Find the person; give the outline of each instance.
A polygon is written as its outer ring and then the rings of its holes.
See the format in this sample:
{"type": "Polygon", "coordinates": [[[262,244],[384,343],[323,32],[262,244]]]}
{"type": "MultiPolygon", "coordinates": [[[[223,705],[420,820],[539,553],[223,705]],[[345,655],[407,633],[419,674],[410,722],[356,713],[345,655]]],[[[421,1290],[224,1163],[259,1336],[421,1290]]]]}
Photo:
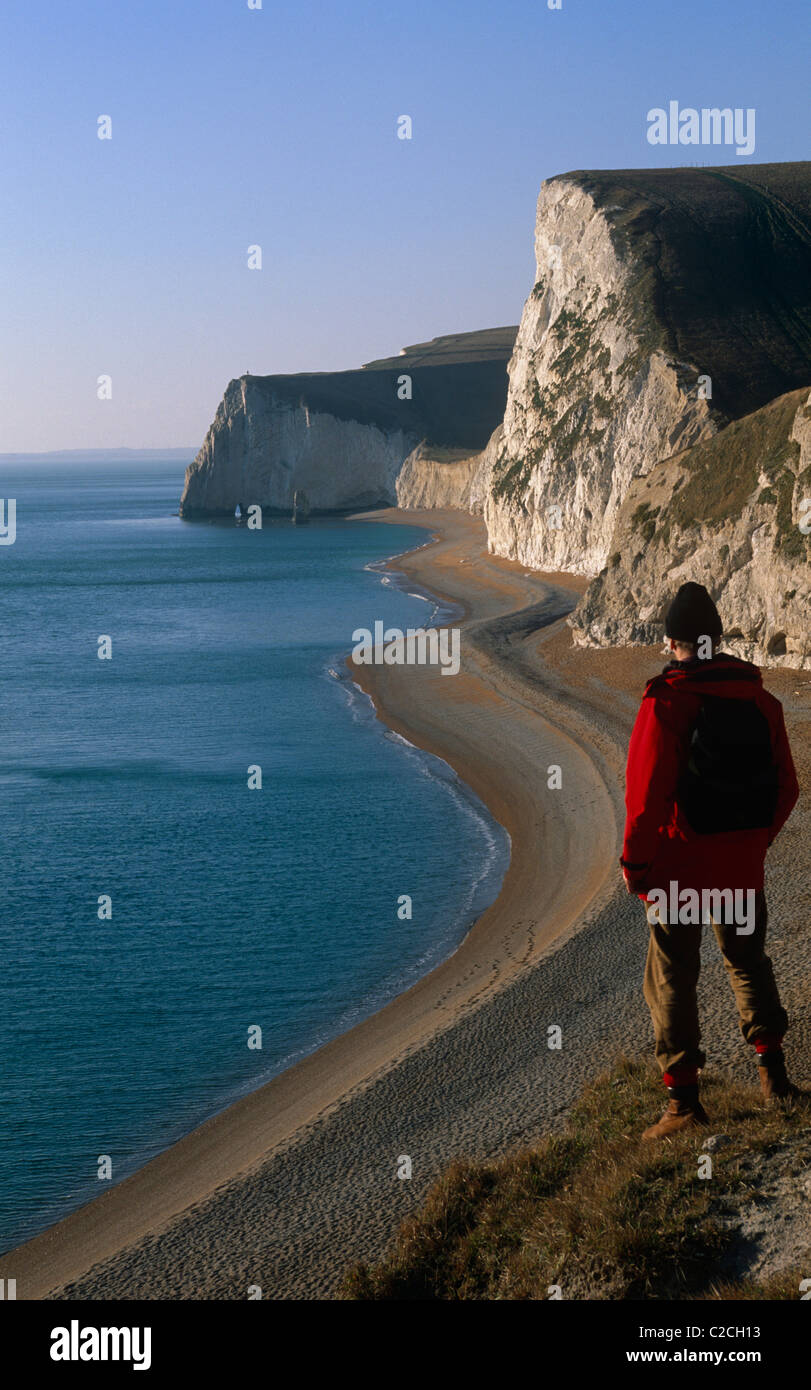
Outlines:
{"type": "Polygon", "coordinates": [[[705,586],[690,582],[681,586],[666,613],[665,630],[674,659],[647,684],[630,740],[626,779],[626,820],[621,865],[627,889],[643,901],[650,927],[643,991],[653,1022],[656,1055],[669,1101],[661,1119],[644,1132],[643,1139],[659,1139],[709,1121],[699,1098],[698,1078],[707,1058],[701,1049],[697,999],[702,922],[713,926],[736,1001],[744,1040],[755,1049],[763,1098],[770,1104],[806,1098],[787,1076],[782,1044],[788,1023],[765,947],[767,908],[764,892],[764,863],[767,851],[788,818],[798,798],[798,785],[780,702],[764,689],[758,667],[719,650],[723,627],[717,608],[705,586]]]}

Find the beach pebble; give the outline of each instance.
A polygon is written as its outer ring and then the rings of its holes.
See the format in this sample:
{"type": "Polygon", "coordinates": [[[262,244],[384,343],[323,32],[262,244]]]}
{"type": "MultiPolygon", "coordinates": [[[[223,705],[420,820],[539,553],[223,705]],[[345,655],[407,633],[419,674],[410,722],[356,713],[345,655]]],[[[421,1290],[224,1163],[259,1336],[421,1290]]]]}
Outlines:
{"type": "Polygon", "coordinates": [[[702,1149],[707,1152],[714,1152],[727,1145],[731,1142],[730,1136],[723,1134],[716,1134],[706,1139],[702,1144],[702,1149]]]}

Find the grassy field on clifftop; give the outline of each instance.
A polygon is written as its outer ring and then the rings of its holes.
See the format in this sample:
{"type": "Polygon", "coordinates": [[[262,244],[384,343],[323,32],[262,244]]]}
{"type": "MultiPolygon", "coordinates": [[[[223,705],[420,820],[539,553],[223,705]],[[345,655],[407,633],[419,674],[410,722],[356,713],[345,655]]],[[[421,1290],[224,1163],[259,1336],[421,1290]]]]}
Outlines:
{"type": "Polygon", "coordinates": [[[811,1277],[811,1198],[808,1175],[811,1156],[811,1109],[764,1111],[756,1091],[708,1073],[702,1089],[712,1128],[663,1143],[640,1143],[639,1135],[663,1107],[663,1088],[650,1066],[623,1060],[594,1083],[573,1109],[566,1132],[490,1165],[458,1161],[433,1185],[421,1210],[403,1223],[388,1257],[376,1266],[357,1265],[348,1272],[340,1296],[352,1300],[545,1300],[556,1296],[566,1299],[800,1299],[800,1280],[811,1277]]]}

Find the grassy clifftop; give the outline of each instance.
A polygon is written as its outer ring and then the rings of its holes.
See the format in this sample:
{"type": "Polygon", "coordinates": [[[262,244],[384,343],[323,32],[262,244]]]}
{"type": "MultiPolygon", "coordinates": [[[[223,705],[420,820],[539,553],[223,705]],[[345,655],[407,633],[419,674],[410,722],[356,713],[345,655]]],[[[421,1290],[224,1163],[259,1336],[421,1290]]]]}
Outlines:
{"type": "Polygon", "coordinates": [[[364,370],[383,370],[413,366],[442,365],[479,361],[508,361],[513,350],[518,329],[516,325],[441,336],[428,341],[403,348],[398,356],[364,363],[364,370]]]}
{"type": "Polygon", "coordinates": [[[250,376],[251,390],[258,389],[277,399],[364,425],[375,425],[384,430],[402,429],[404,433],[431,445],[472,451],[482,449],[503,417],[508,385],[507,366],[517,331],[516,326],[448,336],[404,349],[398,356],[368,363],[360,369],[340,372],[262,376],[250,376]],[[411,377],[411,399],[401,399],[398,382],[404,373],[411,377]]]}
{"type": "Polygon", "coordinates": [[[434,1184],[420,1212],[403,1223],[389,1255],[377,1266],[358,1265],[347,1273],[341,1296],[356,1300],[545,1300],[557,1296],[567,1299],[800,1299],[800,1281],[811,1276],[811,1111],[763,1110],[755,1091],[709,1073],[703,1091],[713,1128],[657,1144],[643,1144],[638,1137],[662,1107],[663,1089],[650,1067],[623,1061],[593,1084],[574,1109],[566,1132],[494,1164],[457,1162],[434,1184]]]}

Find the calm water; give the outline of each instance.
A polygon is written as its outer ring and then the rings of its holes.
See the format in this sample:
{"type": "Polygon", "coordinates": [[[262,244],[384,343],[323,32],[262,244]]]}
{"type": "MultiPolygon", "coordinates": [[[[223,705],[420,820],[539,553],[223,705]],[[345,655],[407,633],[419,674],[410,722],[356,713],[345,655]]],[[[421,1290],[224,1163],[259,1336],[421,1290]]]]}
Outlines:
{"type": "Polygon", "coordinates": [[[363,697],[328,672],[341,668],[356,626],[420,626],[432,612],[425,602],[381,581],[367,565],[426,540],[417,528],[331,521],[300,528],[277,522],[258,532],[222,525],[182,523],[175,515],[183,467],[149,463],[13,466],[0,477],[0,494],[17,498],[17,543],[1,547],[3,658],[0,820],[5,908],[0,925],[0,1063],[2,1067],[0,1248],[7,1249],[100,1192],[98,1157],[110,1154],[117,1181],[202,1120],[370,1012],[451,952],[499,886],[508,857],[507,837],[444,765],[385,733],[363,697]],[[397,898],[413,895],[413,921],[398,920],[397,898]],[[248,766],[262,765],[263,790],[247,789],[248,766]],[[112,660],[97,659],[99,635],[112,637],[112,660]],[[262,1027],[262,1050],[248,1049],[248,1029],[262,1027]],[[112,897],[112,920],[97,917],[102,894],[112,897]]]}

